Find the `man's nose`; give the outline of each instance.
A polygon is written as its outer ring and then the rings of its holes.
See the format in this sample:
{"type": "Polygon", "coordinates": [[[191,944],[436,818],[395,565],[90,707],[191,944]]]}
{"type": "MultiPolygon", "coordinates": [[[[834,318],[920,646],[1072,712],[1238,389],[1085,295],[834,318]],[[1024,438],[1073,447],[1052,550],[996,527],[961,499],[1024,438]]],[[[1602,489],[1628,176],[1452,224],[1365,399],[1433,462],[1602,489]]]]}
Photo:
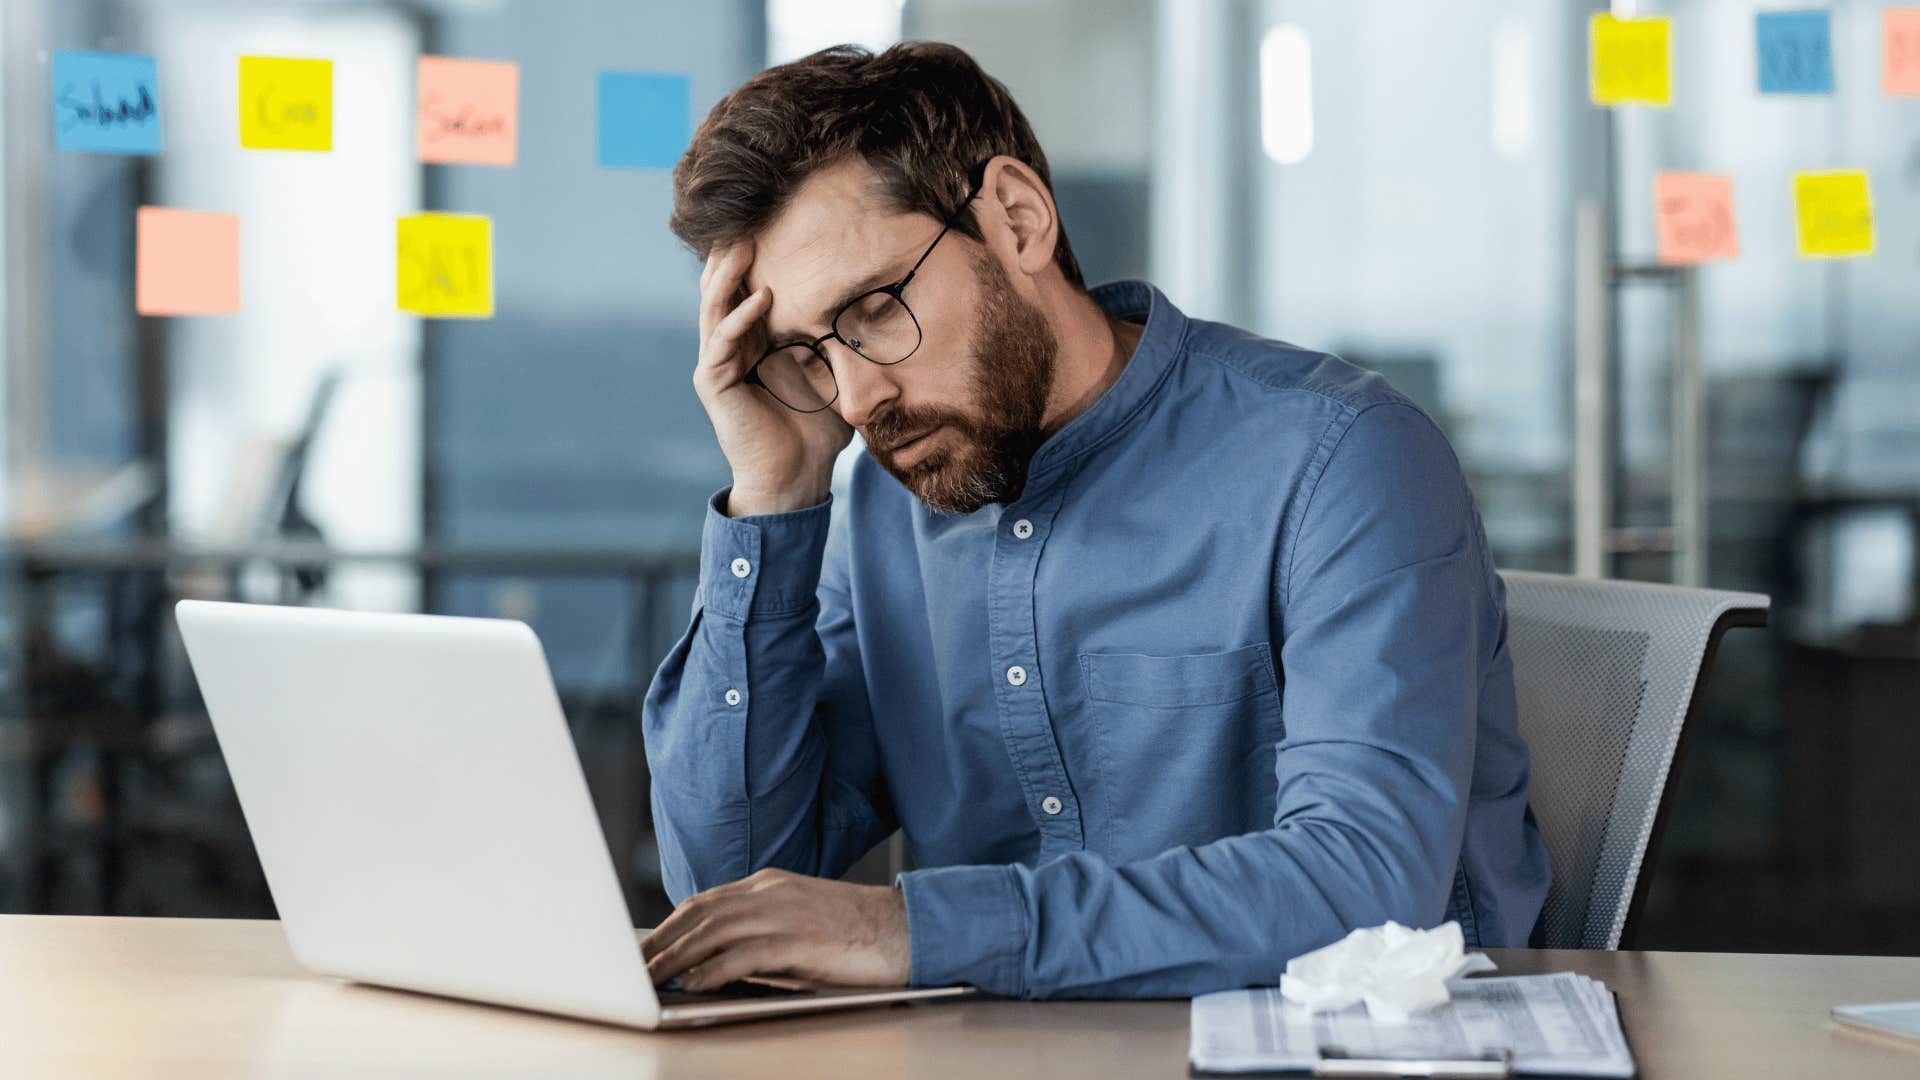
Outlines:
{"type": "Polygon", "coordinates": [[[898,396],[898,388],[890,376],[890,367],[868,361],[840,342],[829,339],[820,348],[831,350],[830,359],[836,372],[839,394],[835,404],[842,418],[854,428],[864,428],[881,405],[898,396]]]}

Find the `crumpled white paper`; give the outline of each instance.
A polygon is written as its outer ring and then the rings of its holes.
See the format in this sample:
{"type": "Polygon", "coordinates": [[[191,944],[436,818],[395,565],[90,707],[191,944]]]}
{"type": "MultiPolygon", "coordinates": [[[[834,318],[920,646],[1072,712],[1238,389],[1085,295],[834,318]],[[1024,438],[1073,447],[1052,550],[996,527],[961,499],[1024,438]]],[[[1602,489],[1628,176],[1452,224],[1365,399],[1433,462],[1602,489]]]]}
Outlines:
{"type": "Polygon", "coordinates": [[[1496,965],[1482,953],[1465,954],[1461,926],[1453,920],[1430,930],[1414,930],[1390,921],[1379,927],[1357,929],[1340,941],[1290,960],[1280,983],[1283,997],[1314,1012],[1338,1010],[1364,1000],[1371,1019],[1394,1022],[1450,1001],[1447,979],[1495,969],[1496,965]]]}

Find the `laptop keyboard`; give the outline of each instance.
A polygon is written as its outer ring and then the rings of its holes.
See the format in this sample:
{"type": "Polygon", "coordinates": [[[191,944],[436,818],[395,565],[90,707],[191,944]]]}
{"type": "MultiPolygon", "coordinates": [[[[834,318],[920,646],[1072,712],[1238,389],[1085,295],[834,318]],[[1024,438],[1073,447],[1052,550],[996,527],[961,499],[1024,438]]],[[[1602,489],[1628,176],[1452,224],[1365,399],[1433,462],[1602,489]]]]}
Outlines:
{"type": "Polygon", "coordinates": [[[761,983],[738,981],[707,991],[694,992],[681,989],[677,978],[655,988],[660,1005],[666,1006],[700,1004],[753,999],[789,997],[806,993],[806,991],[769,986],[761,983]]]}

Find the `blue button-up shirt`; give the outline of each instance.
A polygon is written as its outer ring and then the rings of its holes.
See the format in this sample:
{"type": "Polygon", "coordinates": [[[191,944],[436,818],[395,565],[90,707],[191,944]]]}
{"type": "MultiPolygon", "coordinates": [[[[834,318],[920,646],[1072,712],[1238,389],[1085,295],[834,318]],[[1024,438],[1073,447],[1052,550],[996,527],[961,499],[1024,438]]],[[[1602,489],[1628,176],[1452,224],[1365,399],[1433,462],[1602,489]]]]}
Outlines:
{"type": "Polygon", "coordinates": [[[965,516],[936,514],[858,450],[827,504],[791,513],[727,519],[723,491],[709,507],[693,623],[659,669],[645,702],[644,729],[665,885],[675,900],[768,866],[834,877],[899,827],[922,868],[902,874],[914,985],[969,983],[1008,996],[1161,996],[1276,982],[1286,959],[1388,918],[1419,927],[1457,918],[1471,946],[1524,946],[1544,901],[1549,865],[1528,804],[1528,752],[1517,730],[1502,588],[1458,460],[1432,421],[1378,377],[1335,359],[1185,316],[1145,283],[1118,283],[1093,292],[1104,311],[1146,328],[1118,381],[1035,452],[1021,497],[965,516]]]}

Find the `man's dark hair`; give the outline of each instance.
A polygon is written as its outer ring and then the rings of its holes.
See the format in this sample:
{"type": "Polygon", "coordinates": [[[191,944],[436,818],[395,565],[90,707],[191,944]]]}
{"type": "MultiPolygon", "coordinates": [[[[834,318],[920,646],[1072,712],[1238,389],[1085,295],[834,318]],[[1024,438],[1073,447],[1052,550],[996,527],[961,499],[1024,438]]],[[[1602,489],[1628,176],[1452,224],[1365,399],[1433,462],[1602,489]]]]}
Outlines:
{"type": "MultiPolygon", "coordinates": [[[[880,193],[895,212],[921,212],[943,221],[969,193],[974,168],[999,154],[1027,163],[1051,189],[1049,166],[1029,123],[1003,84],[990,76],[961,48],[939,43],[909,41],[876,54],[854,45],[835,46],[761,72],[723,98],[706,117],[674,170],[675,202],[670,224],[675,234],[703,260],[713,248],[754,235],[784,209],[804,182],[818,170],[859,156],[877,173],[880,193]]],[[[1068,282],[1084,290],[1084,280],[1062,225],[1053,257],[1068,282]]],[[[971,213],[960,213],[953,227],[976,241],[982,237],[971,213]]]]}

